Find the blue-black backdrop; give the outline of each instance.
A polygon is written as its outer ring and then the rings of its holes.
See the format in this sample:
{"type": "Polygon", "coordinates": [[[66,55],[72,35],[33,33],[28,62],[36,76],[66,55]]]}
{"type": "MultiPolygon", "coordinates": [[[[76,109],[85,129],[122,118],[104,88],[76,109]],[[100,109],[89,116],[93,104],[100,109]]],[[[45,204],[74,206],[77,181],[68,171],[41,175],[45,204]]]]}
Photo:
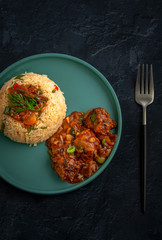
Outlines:
{"type": "Polygon", "coordinates": [[[78,0],[69,1],[55,0],[34,0],[15,0],[0,0],[0,72],[16,61],[28,56],[35,54],[52,52],[69,54],[82,59],[91,64],[104,74],[114,89],[120,101],[123,117],[123,129],[121,141],[116,154],[108,168],[96,179],[88,185],[74,192],[57,196],[41,196],[22,191],[12,186],[0,178],[0,240],[44,240],[48,239],[63,240],[142,240],[162,240],[162,153],[161,149],[162,133],[162,43],[161,35],[162,23],[162,0],[133,0],[106,0],[94,1],[78,0]],[[152,63],[154,68],[155,94],[155,101],[148,109],[148,148],[147,171],[147,210],[144,216],[140,210],[140,185],[139,178],[140,174],[139,151],[139,146],[141,115],[141,108],[134,102],[134,88],[138,63],[152,63]]]}

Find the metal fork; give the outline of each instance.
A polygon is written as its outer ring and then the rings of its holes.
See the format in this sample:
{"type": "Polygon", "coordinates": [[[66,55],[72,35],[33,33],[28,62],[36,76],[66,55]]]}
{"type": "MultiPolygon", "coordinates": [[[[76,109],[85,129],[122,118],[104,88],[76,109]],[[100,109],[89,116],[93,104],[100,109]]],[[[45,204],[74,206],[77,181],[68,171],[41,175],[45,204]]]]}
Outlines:
{"type": "Polygon", "coordinates": [[[141,174],[141,191],[142,197],[141,195],[142,205],[142,211],[145,212],[146,210],[146,156],[146,131],[146,110],[147,106],[153,102],[154,98],[154,87],[153,76],[153,72],[152,63],[150,66],[150,81],[148,81],[148,64],[146,64],[146,69],[144,72],[144,64],[142,64],[142,81],[140,81],[140,63],[138,66],[138,70],[136,83],[135,92],[135,99],[137,103],[141,105],[143,110],[142,125],[142,150],[141,174]],[[144,74],[145,76],[145,82],[144,79],[144,74]]]}

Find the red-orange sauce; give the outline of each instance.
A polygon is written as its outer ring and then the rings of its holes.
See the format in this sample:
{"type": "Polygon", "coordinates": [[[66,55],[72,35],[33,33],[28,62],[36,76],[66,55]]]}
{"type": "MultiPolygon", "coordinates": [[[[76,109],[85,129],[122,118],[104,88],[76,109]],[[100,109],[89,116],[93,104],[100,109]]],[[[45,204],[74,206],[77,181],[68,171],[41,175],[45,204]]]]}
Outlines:
{"type": "Polygon", "coordinates": [[[34,108],[37,110],[30,110],[30,109],[16,112],[22,106],[20,105],[13,106],[9,100],[8,107],[9,111],[6,113],[9,115],[13,118],[22,123],[23,123],[26,128],[28,128],[31,126],[38,125],[39,123],[38,116],[42,113],[44,106],[45,108],[46,103],[48,100],[48,98],[43,96],[41,90],[37,88],[30,84],[26,85],[20,85],[17,83],[15,83],[12,87],[8,89],[9,94],[13,96],[13,95],[17,94],[22,97],[20,98],[26,99],[24,98],[28,99],[28,97],[34,98],[36,101],[36,105],[35,103],[34,108]],[[39,111],[36,109],[40,109],[39,111]]]}

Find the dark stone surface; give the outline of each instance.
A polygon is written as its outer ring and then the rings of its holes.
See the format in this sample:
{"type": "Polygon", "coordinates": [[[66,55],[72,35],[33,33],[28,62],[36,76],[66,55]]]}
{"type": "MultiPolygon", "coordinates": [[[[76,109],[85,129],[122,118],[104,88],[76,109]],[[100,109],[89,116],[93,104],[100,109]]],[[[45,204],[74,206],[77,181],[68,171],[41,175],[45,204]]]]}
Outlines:
{"type": "Polygon", "coordinates": [[[89,240],[162,240],[162,153],[161,149],[162,133],[162,45],[161,37],[162,21],[162,0],[143,1],[139,0],[130,1],[126,0],[92,1],[64,1],[58,0],[52,1],[48,0],[44,1],[19,0],[15,1],[7,1],[0,1],[0,72],[16,61],[28,56],[39,53],[54,52],[69,54],[80,58],[91,64],[104,74],[114,89],[120,101],[123,117],[123,129],[122,138],[116,154],[108,168],[96,179],[91,183],[76,191],[64,195],[52,196],[44,196],[32,194],[17,189],[0,179],[0,239],[5,240],[44,240],[48,239],[89,240]],[[141,116],[141,108],[134,102],[134,87],[138,63],[152,63],[154,68],[155,94],[155,101],[148,109],[148,148],[147,171],[147,210],[144,216],[140,210],[139,156],[139,144],[141,116]]]}

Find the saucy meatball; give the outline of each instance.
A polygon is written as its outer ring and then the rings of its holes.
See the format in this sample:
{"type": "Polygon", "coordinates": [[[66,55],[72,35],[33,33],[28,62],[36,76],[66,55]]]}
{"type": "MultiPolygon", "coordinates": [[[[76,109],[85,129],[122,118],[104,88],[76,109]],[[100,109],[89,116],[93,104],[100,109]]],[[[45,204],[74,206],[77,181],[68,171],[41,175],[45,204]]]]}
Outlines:
{"type": "Polygon", "coordinates": [[[96,150],[96,144],[99,144],[99,140],[95,136],[93,132],[88,129],[84,131],[84,127],[82,122],[84,114],[79,112],[74,112],[64,119],[62,125],[54,135],[46,141],[46,143],[49,149],[49,153],[51,158],[51,166],[55,171],[59,175],[63,181],[66,181],[72,183],[82,182],[85,178],[89,177],[97,171],[98,167],[95,161],[93,161],[93,155],[97,153],[96,150]],[[86,152],[82,158],[73,153],[68,151],[72,146],[75,146],[74,142],[76,139],[76,150],[77,148],[77,144],[79,144],[78,140],[81,141],[78,139],[82,139],[82,145],[86,150],[86,152]],[[82,160],[87,157],[87,162],[82,160]],[[94,141],[95,138],[95,143],[94,141]]]}
{"type": "Polygon", "coordinates": [[[71,183],[77,183],[81,182],[90,177],[97,171],[99,166],[104,163],[104,162],[111,152],[116,141],[117,135],[110,132],[112,128],[116,127],[116,122],[112,120],[106,110],[102,108],[97,108],[89,111],[85,114],[82,112],[74,112],[68,116],[64,119],[62,125],[55,134],[46,141],[51,159],[51,166],[62,180],[71,183]]]}
{"type": "Polygon", "coordinates": [[[111,119],[109,114],[105,109],[101,108],[97,108],[90,111],[89,111],[85,114],[84,119],[85,117],[85,126],[90,129],[94,131],[97,134],[101,134],[105,135],[109,134],[110,130],[115,127],[116,127],[116,122],[111,119]]]}
{"type": "Polygon", "coordinates": [[[80,162],[78,161],[76,161],[74,154],[67,154],[66,148],[63,148],[53,159],[52,157],[51,166],[56,172],[58,176],[60,176],[63,181],[66,181],[71,183],[80,182],[84,180],[84,177],[79,173],[80,167],[80,162]]]}
{"type": "Polygon", "coordinates": [[[74,112],[65,118],[63,121],[62,128],[63,126],[64,132],[65,130],[67,134],[71,134],[72,136],[76,136],[78,132],[79,133],[80,132],[82,127],[84,126],[82,126],[82,122],[84,114],[85,113],[80,112],[76,112],[76,111],[74,112]]]}

